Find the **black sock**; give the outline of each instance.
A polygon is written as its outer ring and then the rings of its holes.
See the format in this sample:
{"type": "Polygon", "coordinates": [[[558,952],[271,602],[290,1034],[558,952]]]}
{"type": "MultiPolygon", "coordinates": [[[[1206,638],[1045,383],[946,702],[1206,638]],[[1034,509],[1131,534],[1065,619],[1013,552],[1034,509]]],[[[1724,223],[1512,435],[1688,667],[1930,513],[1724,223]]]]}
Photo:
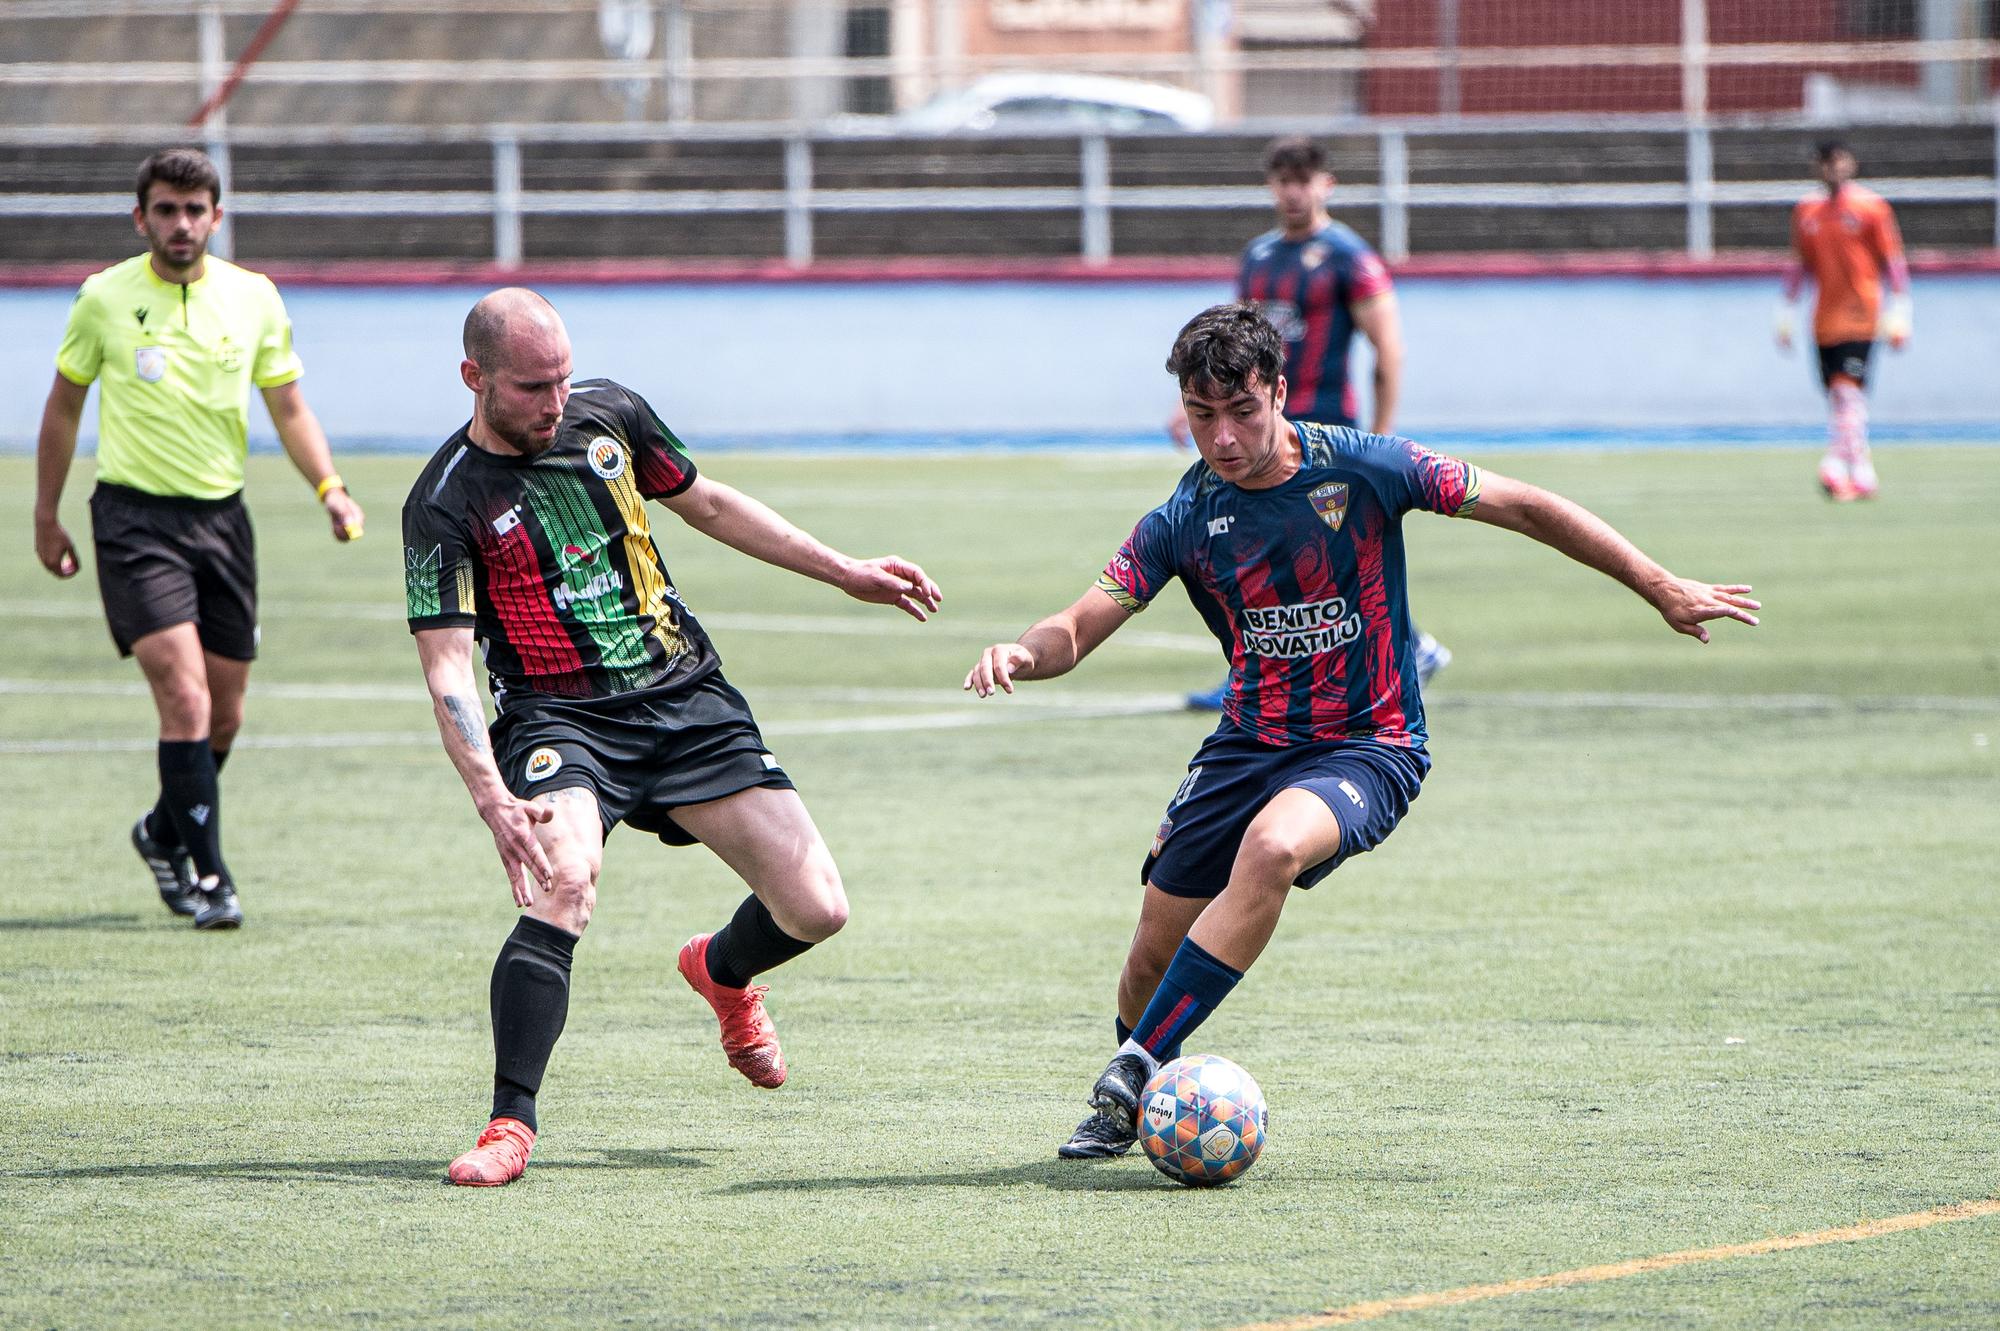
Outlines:
{"type": "MultiPolygon", "coordinates": [[[[171,813],[163,783],[162,791],[145,822],[146,834],[165,849],[186,849],[171,813]]],[[[218,777],[230,754],[230,749],[211,750],[218,777]]]]}
{"type": "Polygon", "coordinates": [[[1132,1038],[1133,1028],[1124,1021],[1121,1016],[1114,1016],[1114,1026],[1118,1046],[1122,1048],[1125,1043],[1132,1038]]]}
{"type": "Polygon", "coordinates": [[[198,878],[216,877],[230,881],[220,850],[219,789],[216,776],[217,764],[207,739],[158,742],[158,764],[162,787],[161,803],[165,806],[179,845],[186,848],[193,859],[198,878]]]}
{"type": "Polygon", "coordinates": [[[492,1117],[516,1118],[532,1130],[537,1128],[535,1101],[550,1056],[566,1020],[575,935],[524,915],[501,948],[491,977],[490,1000],[496,1067],[492,1117]]]}
{"type": "Polygon", "coordinates": [[[711,937],[706,952],[707,970],[715,984],[730,988],[746,987],[752,978],[804,953],[815,944],[795,939],[783,932],[768,909],[755,895],[750,895],[739,907],[729,923],[711,937]]]}

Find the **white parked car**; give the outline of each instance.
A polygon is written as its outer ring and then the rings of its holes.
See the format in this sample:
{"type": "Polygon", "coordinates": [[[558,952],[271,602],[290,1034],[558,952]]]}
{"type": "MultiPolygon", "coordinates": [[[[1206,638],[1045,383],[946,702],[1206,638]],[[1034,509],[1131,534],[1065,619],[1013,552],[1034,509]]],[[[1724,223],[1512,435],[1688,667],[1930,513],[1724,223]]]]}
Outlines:
{"type": "Polygon", "coordinates": [[[1117,130],[1199,131],[1211,128],[1215,119],[1214,106],[1208,97],[1167,85],[1102,76],[1022,73],[990,74],[961,90],[943,94],[897,119],[898,129],[923,132],[1006,130],[1117,130]]]}

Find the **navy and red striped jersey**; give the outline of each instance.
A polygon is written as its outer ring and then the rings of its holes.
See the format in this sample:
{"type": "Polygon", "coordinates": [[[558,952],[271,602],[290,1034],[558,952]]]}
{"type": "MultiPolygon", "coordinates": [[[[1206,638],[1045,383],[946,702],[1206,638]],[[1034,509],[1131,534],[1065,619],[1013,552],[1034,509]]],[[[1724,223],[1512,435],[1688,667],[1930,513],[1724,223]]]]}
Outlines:
{"type": "Polygon", "coordinates": [[[1349,426],[1357,425],[1357,404],[1349,370],[1349,349],[1355,329],[1351,308],[1391,289],[1389,274],[1381,260],[1355,232],[1334,221],[1300,241],[1288,241],[1278,229],[1253,239],[1243,254],[1238,279],[1238,299],[1258,305],[1283,338],[1288,395],[1286,413],[1291,419],[1349,426]]]}
{"type": "Polygon", "coordinates": [[[682,602],[652,536],[644,501],[678,495],[696,480],[696,469],[682,445],[641,397],[611,380],[593,379],[574,384],[553,444],[535,456],[502,456],[477,447],[462,428],[436,453],[417,478],[403,512],[407,613],[410,629],[470,626],[478,639],[496,704],[504,708],[513,693],[577,700],[602,699],[655,688],[680,688],[717,668],[717,657],[704,631],[682,602]]]}
{"type": "Polygon", "coordinates": [[[1479,500],[1479,469],[1403,438],[1310,423],[1291,423],[1303,451],[1302,466],[1292,478],[1270,489],[1248,490],[1223,480],[1203,461],[1192,466],[1167,502],[1146,515],[1107,566],[1096,585],[1128,611],[1142,611],[1176,576],[1231,661],[1221,725],[1272,745],[1360,739],[1421,750],[1426,733],[1410,629],[1401,518],[1413,508],[1455,517],[1470,513],[1479,500]]]}

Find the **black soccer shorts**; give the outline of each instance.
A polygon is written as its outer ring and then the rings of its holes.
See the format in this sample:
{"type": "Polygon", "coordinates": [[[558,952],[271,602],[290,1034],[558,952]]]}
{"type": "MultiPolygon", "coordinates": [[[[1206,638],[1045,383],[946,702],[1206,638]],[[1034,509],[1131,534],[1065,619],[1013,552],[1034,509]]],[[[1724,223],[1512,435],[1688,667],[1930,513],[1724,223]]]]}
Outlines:
{"type": "Polygon", "coordinates": [[[1818,366],[1822,388],[1830,387],[1833,376],[1842,375],[1854,379],[1859,386],[1866,387],[1869,363],[1873,348],[1873,342],[1855,341],[1818,346],[1818,366]]]}
{"type": "Polygon", "coordinates": [[[509,702],[491,729],[496,763],[510,791],[524,801],[559,789],[581,787],[595,793],[605,833],[622,822],[677,847],[697,840],[672,820],[672,809],[721,798],[752,787],[795,788],[768,749],[744,698],[715,670],[693,683],[664,690],[649,690],[624,698],[571,701],[542,696],[509,702]]]}
{"type": "Polygon", "coordinates": [[[254,660],[258,644],[255,542],[250,520],[239,494],[217,500],[161,496],[101,481],[91,495],[90,504],[98,581],[111,635],[121,656],[130,657],[135,642],[144,636],[183,623],[194,623],[204,650],[232,660],[254,660]]]}

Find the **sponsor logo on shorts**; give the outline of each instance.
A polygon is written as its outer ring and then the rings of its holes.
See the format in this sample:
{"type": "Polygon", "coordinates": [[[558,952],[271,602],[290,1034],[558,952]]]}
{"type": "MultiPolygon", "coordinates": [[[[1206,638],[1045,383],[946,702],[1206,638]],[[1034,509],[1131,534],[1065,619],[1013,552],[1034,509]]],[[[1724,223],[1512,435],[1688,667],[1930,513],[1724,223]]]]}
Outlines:
{"type": "Polygon", "coordinates": [[[771,754],[765,753],[759,756],[766,771],[781,771],[780,762],[771,754]]]}
{"type": "Polygon", "coordinates": [[[1362,632],[1358,613],[1351,613],[1344,598],[1336,598],[1299,604],[1245,608],[1242,613],[1241,645],[1246,653],[1265,658],[1286,659],[1305,658],[1328,652],[1357,640],[1362,632]]]}
{"type": "Polygon", "coordinates": [[[157,383],[165,376],[168,360],[168,353],[164,348],[153,346],[136,348],[135,355],[135,367],[138,377],[144,382],[157,383]]]}
{"type": "Polygon", "coordinates": [[[1341,530],[1347,509],[1350,490],[1349,483],[1335,482],[1319,486],[1310,491],[1308,496],[1313,508],[1325,524],[1336,533],[1341,530]]]}
{"type": "Polygon", "coordinates": [[[1365,809],[1367,806],[1364,798],[1350,780],[1344,779],[1339,782],[1339,789],[1358,807],[1365,809]]]}
{"type": "Polygon", "coordinates": [[[561,768],[563,761],[560,754],[550,748],[544,747],[537,749],[530,754],[524,769],[526,780],[531,782],[541,780],[554,774],[561,768]]]}
{"type": "Polygon", "coordinates": [[[605,436],[592,440],[587,449],[587,462],[593,472],[599,477],[606,480],[616,479],[624,473],[627,463],[625,451],[616,438],[605,436]]]}

